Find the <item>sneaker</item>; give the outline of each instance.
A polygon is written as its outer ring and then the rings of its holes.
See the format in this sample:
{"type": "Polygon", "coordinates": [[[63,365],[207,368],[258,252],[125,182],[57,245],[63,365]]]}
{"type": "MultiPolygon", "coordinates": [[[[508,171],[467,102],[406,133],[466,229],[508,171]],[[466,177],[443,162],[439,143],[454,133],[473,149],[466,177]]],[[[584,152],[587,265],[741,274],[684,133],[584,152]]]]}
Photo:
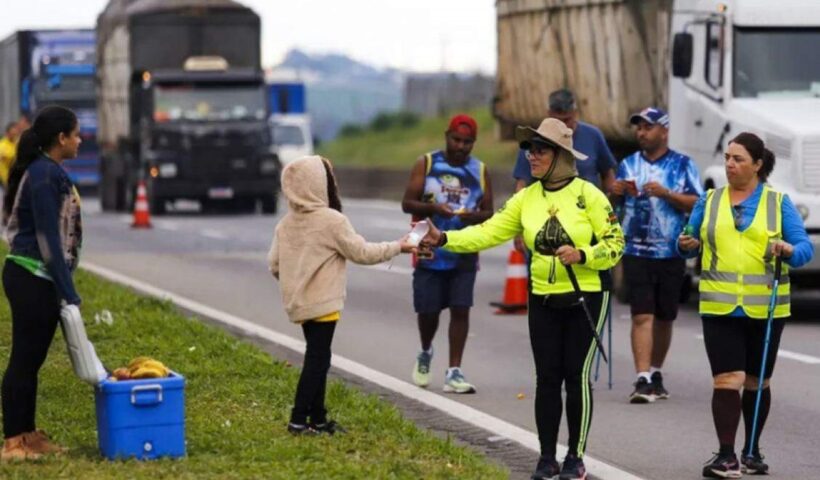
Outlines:
{"type": "Polygon", "coordinates": [[[736,456],[734,453],[726,454],[716,453],[714,457],[706,464],[704,465],[702,473],[703,477],[712,478],[741,478],[742,476],[740,465],[736,456]]]}
{"type": "Polygon", "coordinates": [[[412,376],[414,383],[418,386],[424,388],[428,386],[430,382],[430,365],[432,358],[432,349],[430,352],[422,351],[418,354],[412,376]]]}
{"type": "Polygon", "coordinates": [[[300,424],[289,422],[287,428],[288,432],[296,436],[304,435],[309,436],[314,436],[320,433],[311,426],[312,425],[306,424],[300,424]]]}
{"type": "Polygon", "coordinates": [[[0,460],[4,461],[12,461],[35,460],[41,458],[42,454],[36,451],[29,442],[26,434],[20,434],[6,439],[5,439],[2,450],[0,453],[0,460]]]}
{"type": "Polygon", "coordinates": [[[549,480],[560,474],[560,466],[554,457],[544,456],[540,456],[535,470],[531,476],[531,480],[549,480]]]}
{"type": "Polygon", "coordinates": [[[318,424],[312,423],[308,426],[312,429],[319,434],[335,435],[336,434],[343,434],[347,433],[347,430],[334,421],[330,421],[318,424]]]}
{"type": "Polygon", "coordinates": [[[446,375],[443,391],[447,393],[470,394],[475,393],[476,391],[475,387],[471,384],[467,382],[460,368],[454,368],[446,375]]]}
{"type": "Polygon", "coordinates": [[[765,457],[763,457],[759,452],[754,454],[751,456],[743,456],[741,459],[741,469],[744,474],[757,475],[768,475],[769,466],[763,461],[765,457]]]}
{"type": "Polygon", "coordinates": [[[663,384],[663,377],[660,371],[655,371],[651,376],[651,384],[654,395],[657,399],[667,399],[670,397],[669,393],[665,388],[663,384]]]}
{"type": "Polygon", "coordinates": [[[639,377],[634,385],[635,389],[629,397],[629,402],[633,404],[640,404],[653,403],[656,399],[652,385],[643,377],[639,377]]]}
{"type": "Polygon", "coordinates": [[[575,455],[569,454],[565,457],[559,478],[561,480],[582,480],[586,479],[586,473],[585,466],[582,459],[575,455]]]}

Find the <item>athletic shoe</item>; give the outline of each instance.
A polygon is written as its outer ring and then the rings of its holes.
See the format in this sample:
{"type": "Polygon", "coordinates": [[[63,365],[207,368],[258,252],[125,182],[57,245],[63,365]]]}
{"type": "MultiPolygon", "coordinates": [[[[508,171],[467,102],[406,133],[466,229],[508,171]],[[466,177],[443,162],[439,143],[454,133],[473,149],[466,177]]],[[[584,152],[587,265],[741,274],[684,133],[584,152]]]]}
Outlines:
{"type": "Polygon", "coordinates": [[[716,453],[714,457],[706,464],[704,465],[702,473],[703,477],[712,478],[741,478],[742,476],[740,465],[736,456],[734,453],[726,454],[716,453]]]}
{"type": "Polygon", "coordinates": [[[442,390],[447,393],[470,394],[475,393],[476,391],[475,387],[471,384],[467,382],[460,368],[452,368],[445,378],[445,382],[442,390]]]}
{"type": "Polygon", "coordinates": [[[663,377],[660,371],[655,371],[651,376],[651,384],[654,395],[657,399],[668,399],[670,396],[668,391],[664,388],[663,381],[663,377]]]}
{"type": "Polygon", "coordinates": [[[569,454],[565,457],[559,478],[561,480],[582,480],[586,479],[586,470],[582,459],[574,455],[569,454]]]}
{"type": "Polygon", "coordinates": [[[751,456],[742,456],[741,461],[742,464],[741,469],[744,474],[757,475],[768,475],[769,466],[763,461],[764,457],[759,453],[755,453],[751,456]]]}
{"type": "Polygon", "coordinates": [[[656,400],[653,387],[644,377],[639,377],[634,385],[635,389],[629,397],[629,402],[633,404],[641,404],[652,403],[656,400]]]}
{"type": "Polygon", "coordinates": [[[531,480],[549,480],[560,474],[560,466],[554,457],[540,456],[535,471],[531,476],[531,480]]]}
{"type": "Polygon", "coordinates": [[[347,430],[334,421],[329,421],[324,423],[318,424],[312,423],[308,426],[315,431],[320,434],[325,434],[329,435],[342,434],[347,433],[347,430]]]}
{"type": "Polygon", "coordinates": [[[320,434],[311,425],[307,424],[300,424],[289,422],[287,426],[288,432],[296,436],[304,435],[307,436],[314,436],[320,434]]]}
{"type": "Polygon", "coordinates": [[[432,358],[432,351],[429,353],[425,351],[421,351],[417,357],[412,376],[414,383],[420,387],[427,387],[430,382],[430,365],[432,358]]]}

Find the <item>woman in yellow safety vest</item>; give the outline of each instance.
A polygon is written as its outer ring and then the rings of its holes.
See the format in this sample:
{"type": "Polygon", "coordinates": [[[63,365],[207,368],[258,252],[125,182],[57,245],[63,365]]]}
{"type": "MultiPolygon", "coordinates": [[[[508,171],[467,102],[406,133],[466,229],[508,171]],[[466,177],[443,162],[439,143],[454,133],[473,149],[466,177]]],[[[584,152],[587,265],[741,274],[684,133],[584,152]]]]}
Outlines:
{"type": "Polygon", "coordinates": [[[704,340],[713,376],[712,413],[721,450],[703,468],[703,476],[715,478],[739,478],[742,470],[748,473],[764,474],[769,470],[758,448],[758,440],[771,404],[771,392],[769,385],[784,324],[790,315],[790,286],[788,270],[806,264],[813,257],[813,247],[803,225],[801,215],[787,196],[772,189],[766,182],[774,167],[775,156],[755,134],[744,132],[731,140],[725,153],[725,167],[728,185],[707,191],[695,206],[686,229],[678,242],[680,253],[687,258],[701,254],[700,302],[699,311],[702,317],[704,340]],[[777,293],[763,385],[753,452],[748,452],[764,346],[767,319],[777,255],[782,257],[784,263],[777,293]],[[741,463],[734,452],[734,440],[742,412],[746,433],[741,463]]]}
{"type": "Polygon", "coordinates": [[[590,371],[596,349],[593,331],[600,332],[607,314],[609,292],[602,283],[600,273],[614,266],[621,257],[624,245],[623,232],[606,196],[593,184],[578,177],[574,159],[587,157],[572,148],[572,132],[561,120],[545,119],[537,130],[527,127],[517,127],[516,137],[527,154],[532,176],[540,180],[515,194],[500,210],[484,223],[456,231],[441,232],[433,226],[423,242],[423,248],[440,247],[456,253],[478,252],[511,240],[521,234],[533,256],[530,270],[529,331],[537,376],[535,402],[536,418],[541,454],[532,479],[552,478],[558,474],[567,479],[585,478],[583,459],[592,413],[592,391],[590,383],[590,371]],[[568,453],[560,469],[555,457],[557,437],[562,413],[562,384],[566,389],[566,407],[569,435],[568,453]],[[592,318],[587,318],[571,279],[572,272],[592,318]]]}

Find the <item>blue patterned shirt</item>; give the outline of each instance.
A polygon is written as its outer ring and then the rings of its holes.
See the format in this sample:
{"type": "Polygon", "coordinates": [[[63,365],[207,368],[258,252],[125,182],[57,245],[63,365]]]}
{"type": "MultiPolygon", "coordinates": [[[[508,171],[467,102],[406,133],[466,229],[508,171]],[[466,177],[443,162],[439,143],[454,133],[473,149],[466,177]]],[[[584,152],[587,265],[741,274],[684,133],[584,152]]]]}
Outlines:
{"type": "Polygon", "coordinates": [[[677,239],[686,224],[687,215],[665,200],[657,197],[650,197],[642,192],[644,185],[651,181],[657,182],[674,192],[699,196],[704,194],[698,170],[694,162],[686,155],[670,150],[664,156],[653,162],[646,159],[640,151],[625,158],[619,166],[616,175],[617,180],[634,179],[640,194],[636,197],[625,195],[622,223],[626,239],[626,246],[624,254],[648,258],[671,258],[677,256],[677,239]]]}

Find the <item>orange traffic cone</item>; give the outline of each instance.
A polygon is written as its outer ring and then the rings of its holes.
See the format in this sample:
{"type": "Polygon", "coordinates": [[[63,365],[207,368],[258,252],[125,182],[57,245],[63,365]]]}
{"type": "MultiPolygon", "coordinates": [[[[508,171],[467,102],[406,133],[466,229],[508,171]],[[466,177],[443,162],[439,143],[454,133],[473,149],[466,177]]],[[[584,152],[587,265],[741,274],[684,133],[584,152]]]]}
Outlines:
{"type": "Polygon", "coordinates": [[[138,185],[133,218],[132,228],[151,228],[150,216],[145,183],[144,181],[140,181],[138,185]]]}
{"type": "Polygon", "coordinates": [[[527,312],[528,284],[528,275],[526,262],[523,254],[514,248],[510,252],[508,261],[507,274],[503,298],[503,302],[491,302],[490,305],[498,308],[495,314],[524,314],[527,312]]]}

